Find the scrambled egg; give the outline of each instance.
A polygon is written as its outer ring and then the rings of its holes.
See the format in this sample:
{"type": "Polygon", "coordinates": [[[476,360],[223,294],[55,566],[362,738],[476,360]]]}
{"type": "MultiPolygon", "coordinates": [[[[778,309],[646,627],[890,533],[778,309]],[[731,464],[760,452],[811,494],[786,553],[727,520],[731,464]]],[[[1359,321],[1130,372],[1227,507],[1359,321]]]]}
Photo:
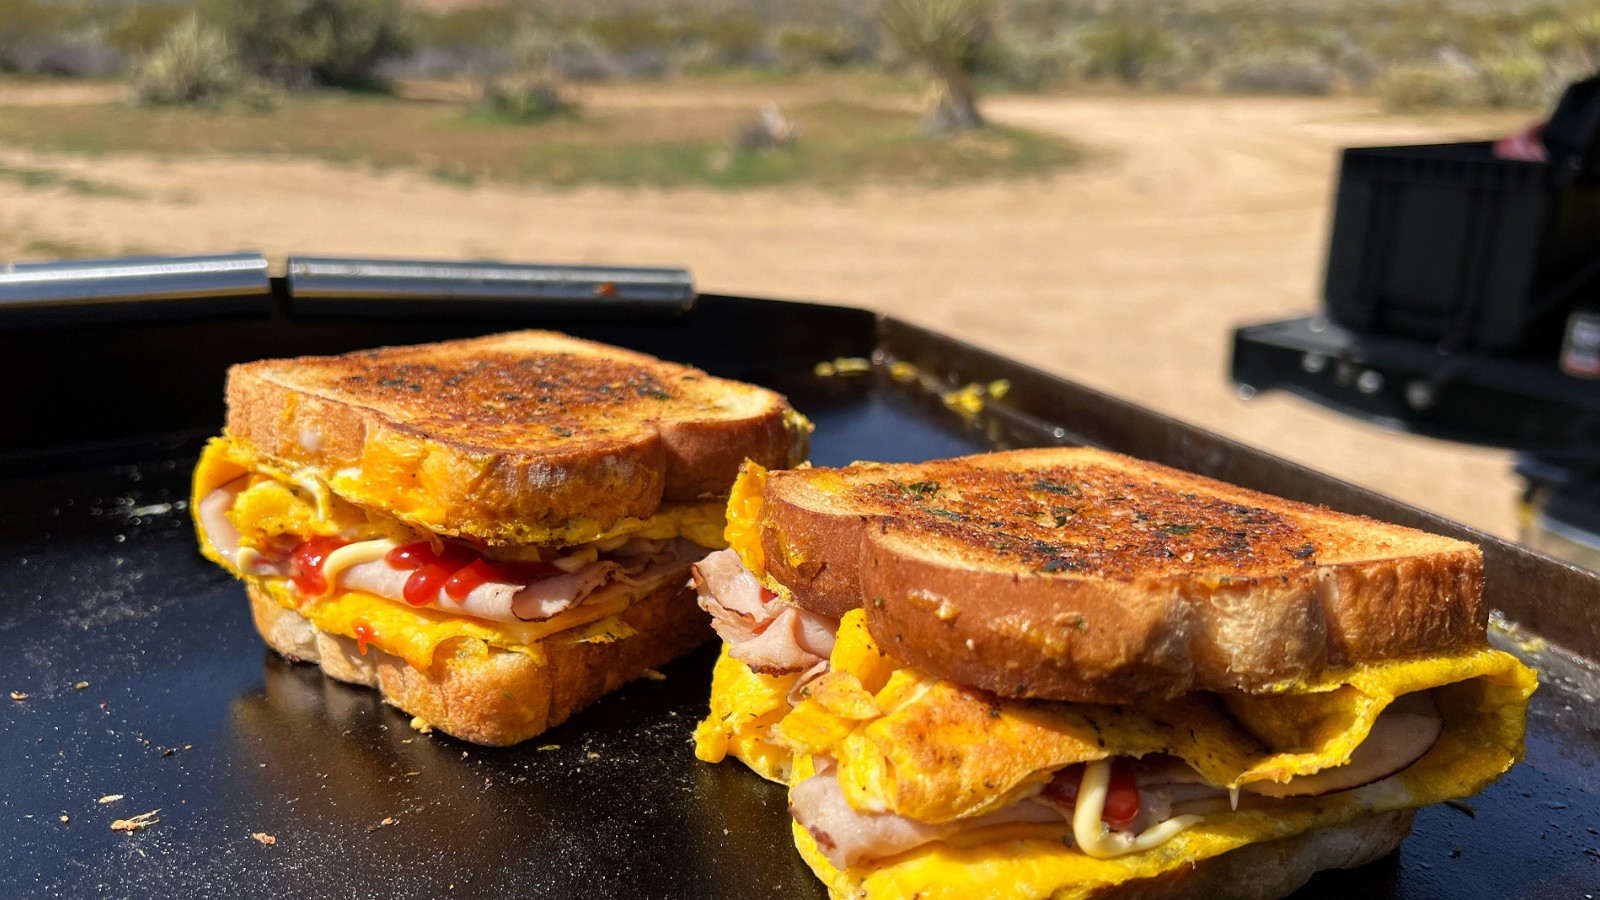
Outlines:
{"type": "MultiPolygon", "coordinates": [[[[341,533],[361,537],[416,537],[423,534],[384,514],[365,512],[363,505],[387,510],[400,496],[400,488],[410,486],[409,470],[400,464],[364,466],[358,477],[352,473],[336,473],[329,483],[306,473],[283,470],[225,435],[211,440],[202,454],[193,479],[195,502],[212,490],[243,475],[252,475],[252,489],[264,483],[275,483],[270,497],[250,498],[261,505],[244,509],[247,499],[242,496],[231,517],[246,543],[254,534],[264,539],[274,532],[304,536],[341,533]]],[[[649,519],[624,518],[603,528],[587,520],[573,520],[559,529],[521,536],[525,545],[581,545],[621,537],[660,539],[683,537],[710,549],[724,549],[724,505],[719,501],[665,504],[649,519]]]]}
{"type": "MultiPolygon", "coordinates": [[[[520,653],[543,663],[543,641],[608,642],[631,636],[634,630],[617,618],[635,598],[627,591],[615,590],[542,622],[512,623],[489,621],[401,604],[362,592],[340,591],[321,598],[302,598],[283,578],[267,577],[254,579],[277,605],[296,611],[322,631],[348,637],[402,658],[417,669],[426,670],[440,658],[440,650],[467,657],[495,650],[520,653]]],[[[250,479],[227,516],[239,533],[241,546],[262,551],[283,535],[298,539],[321,535],[340,535],[353,541],[384,537],[402,541],[418,539],[421,533],[347,502],[319,482],[271,467],[223,436],[210,441],[194,472],[192,506],[204,556],[238,573],[219,556],[199,519],[199,501],[214,489],[246,475],[250,479]]],[[[721,504],[686,504],[667,507],[649,520],[628,520],[629,535],[660,539],[683,536],[703,546],[720,547],[723,527],[721,504]]]]}
{"type": "Polygon", "coordinates": [[[1496,650],[1358,666],[1287,687],[1277,695],[1227,698],[1201,695],[1131,707],[1004,700],[933,677],[880,653],[857,609],[843,618],[828,674],[809,685],[791,712],[782,690],[756,688],[758,676],[725,654],[713,685],[712,714],[697,730],[697,751],[703,760],[760,749],[753,767],[764,774],[789,769],[796,783],[809,774],[811,755],[834,756],[848,803],[863,811],[893,812],[933,823],[979,815],[1029,793],[1064,765],[1120,755],[1170,754],[1183,758],[1219,786],[1278,781],[1346,763],[1380,712],[1401,694],[1431,689],[1445,721],[1440,739],[1423,758],[1396,776],[1354,790],[1292,800],[1247,802],[1239,811],[1220,811],[1152,851],[1096,860],[1061,844],[1061,827],[1021,828],[977,842],[939,843],[845,873],[833,870],[804,829],[794,830],[800,853],[839,897],[999,897],[1078,896],[1100,886],[1151,876],[1237,847],[1348,821],[1368,813],[1413,808],[1475,793],[1521,758],[1526,702],[1537,683],[1533,672],[1496,650]]]}

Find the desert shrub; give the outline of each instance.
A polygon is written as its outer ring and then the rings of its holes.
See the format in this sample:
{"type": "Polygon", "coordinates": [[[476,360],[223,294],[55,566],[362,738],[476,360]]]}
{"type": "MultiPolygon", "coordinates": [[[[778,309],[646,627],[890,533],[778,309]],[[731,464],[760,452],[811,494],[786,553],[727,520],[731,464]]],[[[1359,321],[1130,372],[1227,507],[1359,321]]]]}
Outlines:
{"type": "Polygon", "coordinates": [[[576,103],[555,64],[562,48],[562,41],[546,29],[525,22],[516,26],[507,46],[510,64],[482,79],[480,105],[489,115],[515,122],[532,123],[576,113],[576,103]]]}
{"type": "Polygon", "coordinates": [[[1480,69],[1485,102],[1492,106],[1529,107],[1544,105],[1551,97],[1551,86],[1548,80],[1548,70],[1543,60],[1526,48],[1513,48],[1483,56],[1477,60],[1480,69]]]}
{"type": "Polygon", "coordinates": [[[1016,28],[1004,28],[998,32],[991,51],[985,54],[980,67],[980,74],[1006,87],[1026,91],[1043,90],[1073,81],[1084,69],[1082,47],[1071,35],[1047,34],[1016,28]]]}
{"type": "Polygon", "coordinates": [[[119,71],[125,63],[125,56],[106,43],[88,9],[80,5],[39,0],[0,0],[0,72],[81,77],[99,77],[119,71]]]}
{"type": "Polygon", "coordinates": [[[413,15],[411,33],[417,45],[427,47],[466,48],[498,46],[504,43],[507,35],[513,33],[518,23],[517,9],[510,3],[467,6],[459,9],[436,12],[419,12],[413,15]]]}
{"type": "Polygon", "coordinates": [[[106,43],[133,58],[149,54],[157,49],[194,10],[190,6],[178,4],[134,4],[108,16],[103,25],[106,43]]]}
{"type": "Polygon", "coordinates": [[[924,124],[927,130],[938,135],[982,126],[983,120],[977,108],[973,77],[992,34],[992,3],[987,0],[887,0],[881,10],[880,19],[885,33],[903,57],[924,69],[931,78],[934,91],[934,106],[924,124]]]}
{"type": "Polygon", "coordinates": [[[378,66],[411,50],[406,9],[399,0],[217,0],[217,14],[246,68],[281,85],[296,87],[315,85],[365,89],[379,87],[378,66]]]}
{"type": "Polygon", "coordinates": [[[153,52],[139,64],[132,78],[132,86],[136,99],[141,103],[157,105],[174,104],[216,104],[240,89],[243,81],[225,33],[219,28],[203,23],[197,15],[191,14],[180,22],[153,52]]]}
{"type": "Polygon", "coordinates": [[[75,25],[70,8],[60,4],[43,3],[38,0],[0,0],[0,71],[25,71],[23,58],[30,47],[61,33],[75,25]]]}
{"type": "Polygon", "coordinates": [[[779,59],[784,68],[795,72],[821,68],[837,68],[861,61],[870,55],[870,49],[865,48],[860,35],[844,27],[817,27],[795,24],[785,24],[775,29],[773,41],[779,59]]]}
{"type": "Polygon", "coordinates": [[[696,15],[676,30],[675,43],[681,45],[700,45],[706,48],[709,59],[719,67],[729,67],[767,64],[772,61],[767,41],[766,26],[750,12],[728,11],[721,14],[696,15]]]}
{"type": "Polygon", "coordinates": [[[576,106],[568,95],[565,85],[547,70],[514,69],[510,71],[485,77],[481,92],[481,103],[484,110],[493,116],[515,122],[532,123],[573,114],[576,106]]]}
{"type": "Polygon", "coordinates": [[[1236,56],[1223,63],[1218,74],[1218,82],[1223,89],[1230,92],[1309,95],[1329,94],[1336,75],[1331,65],[1315,52],[1275,49],[1236,56]]]}
{"type": "Polygon", "coordinates": [[[642,11],[624,11],[610,14],[595,15],[583,22],[583,28],[607,49],[619,54],[629,54],[644,51],[654,51],[664,55],[676,45],[678,37],[677,29],[663,17],[642,11]]]}
{"type": "Polygon", "coordinates": [[[1432,61],[1402,63],[1391,66],[1378,80],[1375,86],[1384,107],[1394,111],[1413,111],[1439,107],[1459,107],[1480,105],[1485,102],[1483,79],[1475,72],[1455,63],[1432,61]]]}
{"type": "Polygon", "coordinates": [[[1164,28],[1155,22],[1114,13],[1088,27],[1078,39],[1082,50],[1086,76],[1093,78],[1113,78],[1129,84],[1139,84],[1152,78],[1161,66],[1171,61],[1175,55],[1173,44],[1164,28]]]}

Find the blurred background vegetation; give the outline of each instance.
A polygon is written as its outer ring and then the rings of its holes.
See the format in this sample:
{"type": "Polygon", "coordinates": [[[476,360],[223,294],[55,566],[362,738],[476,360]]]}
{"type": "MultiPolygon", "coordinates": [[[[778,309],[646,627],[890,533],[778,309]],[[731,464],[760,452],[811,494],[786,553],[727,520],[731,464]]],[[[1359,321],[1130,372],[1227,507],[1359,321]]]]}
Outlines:
{"type": "Polygon", "coordinates": [[[284,90],[320,86],[374,91],[403,78],[473,78],[494,83],[492,104],[519,119],[563,112],[559,83],[661,77],[676,73],[743,72],[757,77],[826,69],[932,69],[942,83],[967,78],[978,88],[1041,91],[1100,83],[1148,90],[1294,94],[1375,93],[1393,108],[1537,106],[1600,60],[1600,4],[1592,0],[1071,0],[799,0],[748,2],[721,0],[197,0],[0,0],[0,72],[98,78],[130,76],[151,99],[206,101],[262,83],[284,90]],[[952,26],[940,47],[917,46],[916,19],[952,26]],[[507,95],[520,83],[533,100],[507,95]]]}
{"type": "Polygon", "coordinates": [[[970,177],[1038,175],[1084,156],[1068,139],[984,123],[980,99],[987,92],[1116,91],[1223,94],[1370,95],[1394,111],[1547,106],[1564,84],[1600,65],[1600,0],[800,0],[0,0],[0,74],[125,81],[133,109],[168,109],[161,119],[113,109],[0,110],[5,141],[54,150],[137,149],[153,151],[294,152],[382,164],[421,164],[448,181],[517,180],[559,185],[594,182],[667,187],[692,183],[729,187],[803,181],[826,184],[870,179],[934,183],[970,177]],[[746,87],[821,84],[811,96],[729,110],[714,103],[681,115],[585,108],[584,85],[672,78],[746,87]],[[265,115],[290,106],[278,127],[184,114],[235,112],[265,115]],[[420,94],[453,103],[451,112],[372,105],[420,94]]]}

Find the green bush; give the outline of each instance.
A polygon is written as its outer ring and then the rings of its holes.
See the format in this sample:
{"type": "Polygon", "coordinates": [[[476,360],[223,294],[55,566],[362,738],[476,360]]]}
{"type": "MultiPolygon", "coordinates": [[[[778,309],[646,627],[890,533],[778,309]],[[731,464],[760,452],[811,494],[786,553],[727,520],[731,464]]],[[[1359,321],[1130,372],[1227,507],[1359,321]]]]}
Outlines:
{"type": "Polygon", "coordinates": [[[860,36],[843,27],[816,27],[794,24],[782,25],[775,31],[774,44],[782,65],[792,71],[842,67],[854,61],[863,52],[860,36]]]}
{"type": "Polygon", "coordinates": [[[998,32],[990,50],[985,56],[979,69],[981,75],[1004,86],[1023,91],[1039,91],[1071,82],[1084,70],[1083,52],[1080,44],[1069,35],[1043,35],[1038,32],[1017,28],[1005,28],[998,32]]]}
{"type": "Polygon", "coordinates": [[[1545,63],[1538,55],[1525,48],[1515,48],[1481,57],[1478,61],[1481,71],[1485,101],[1491,106],[1518,107],[1530,107],[1541,106],[1551,99],[1545,63]]]}
{"type": "Polygon", "coordinates": [[[750,13],[728,12],[723,14],[696,16],[677,31],[677,43],[700,44],[706,47],[712,59],[723,66],[737,66],[759,61],[767,46],[766,27],[750,13]]]}
{"type": "Polygon", "coordinates": [[[533,123],[576,114],[576,105],[554,65],[556,55],[561,48],[560,42],[546,30],[525,24],[518,26],[507,47],[513,62],[503,71],[491,74],[483,79],[481,87],[481,106],[490,116],[520,123],[533,123]]]}
{"type": "Polygon", "coordinates": [[[1458,65],[1436,62],[1416,62],[1392,65],[1377,81],[1376,90],[1385,108],[1394,111],[1415,111],[1441,107],[1449,108],[1483,105],[1486,101],[1483,80],[1479,75],[1458,65]]]}
{"type": "Polygon", "coordinates": [[[154,52],[195,9],[189,6],[177,4],[137,5],[127,7],[109,18],[103,25],[106,42],[121,52],[137,58],[154,52]]]}
{"type": "Polygon", "coordinates": [[[677,43],[678,33],[674,26],[659,16],[643,12],[621,12],[616,14],[595,16],[583,23],[584,29],[595,38],[608,50],[620,53],[643,51],[667,52],[677,43]]]}
{"type": "Polygon", "coordinates": [[[411,26],[411,32],[417,45],[459,48],[497,46],[505,43],[506,35],[513,32],[518,23],[518,11],[510,2],[464,8],[434,13],[415,13],[411,26]]]}
{"type": "Polygon", "coordinates": [[[1140,84],[1154,77],[1161,66],[1176,57],[1173,45],[1164,28],[1154,22],[1113,14],[1091,25],[1078,39],[1084,55],[1085,74],[1090,77],[1112,78],[1131,84],[1140,84]]]}
{"type": "Polygon", "coordinates": [[[215,104],[238,91],[242,84],[242,79],[225,34],[218,28],[202,23],[197,15],[191,14],[180,22],[153,53],[141,62],[131,79],[135,98],[141,103],[157,105],[174,104],[215,104]]]}
{"type": "Polygon", "coordinates": [[[66,4],[44,2],[40,0],[0,0],[0,72],[17,70],[22,67],[19,57],[30,48],[70,30],[80,27],[82,23],[74,8],[66,4]]]}
{"type": "Polygon", "coordinates": [[[245,65],[255,73],[290,88],[316,85],[363,89],[380,87],[379,65],[407,54],[411,47],[406,9],[399,0],[217,0],[216,12],[245,65]]]}

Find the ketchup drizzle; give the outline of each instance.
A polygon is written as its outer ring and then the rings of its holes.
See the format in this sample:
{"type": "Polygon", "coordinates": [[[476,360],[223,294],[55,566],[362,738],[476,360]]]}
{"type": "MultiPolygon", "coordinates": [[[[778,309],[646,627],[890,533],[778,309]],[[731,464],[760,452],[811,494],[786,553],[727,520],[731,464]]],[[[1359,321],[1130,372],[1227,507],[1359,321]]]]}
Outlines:
{"type": "Polygon", "coordinates": [[[327,590],[327,581],[322,568],[329,554],[350,542],[332,535],[313,538],[299,545],[291,556],[290,577],[303,596],[311,597],[319,596],[327,590]]]}
{"type": "Polygon", "coordinates": [[[487,582],[528,583],[560,570],[548,563],[494,563],[454,544],[445,544],[442,551],[435,551],[428,541],[417,541],[396,547],[385,556],[386,561],[395,568],[412,572],[404,587],[403,594],[407,603],[418,607],[427,605],[439,596],[440,590],[450,599],[460,603],[476,588],[487,582]]]}

